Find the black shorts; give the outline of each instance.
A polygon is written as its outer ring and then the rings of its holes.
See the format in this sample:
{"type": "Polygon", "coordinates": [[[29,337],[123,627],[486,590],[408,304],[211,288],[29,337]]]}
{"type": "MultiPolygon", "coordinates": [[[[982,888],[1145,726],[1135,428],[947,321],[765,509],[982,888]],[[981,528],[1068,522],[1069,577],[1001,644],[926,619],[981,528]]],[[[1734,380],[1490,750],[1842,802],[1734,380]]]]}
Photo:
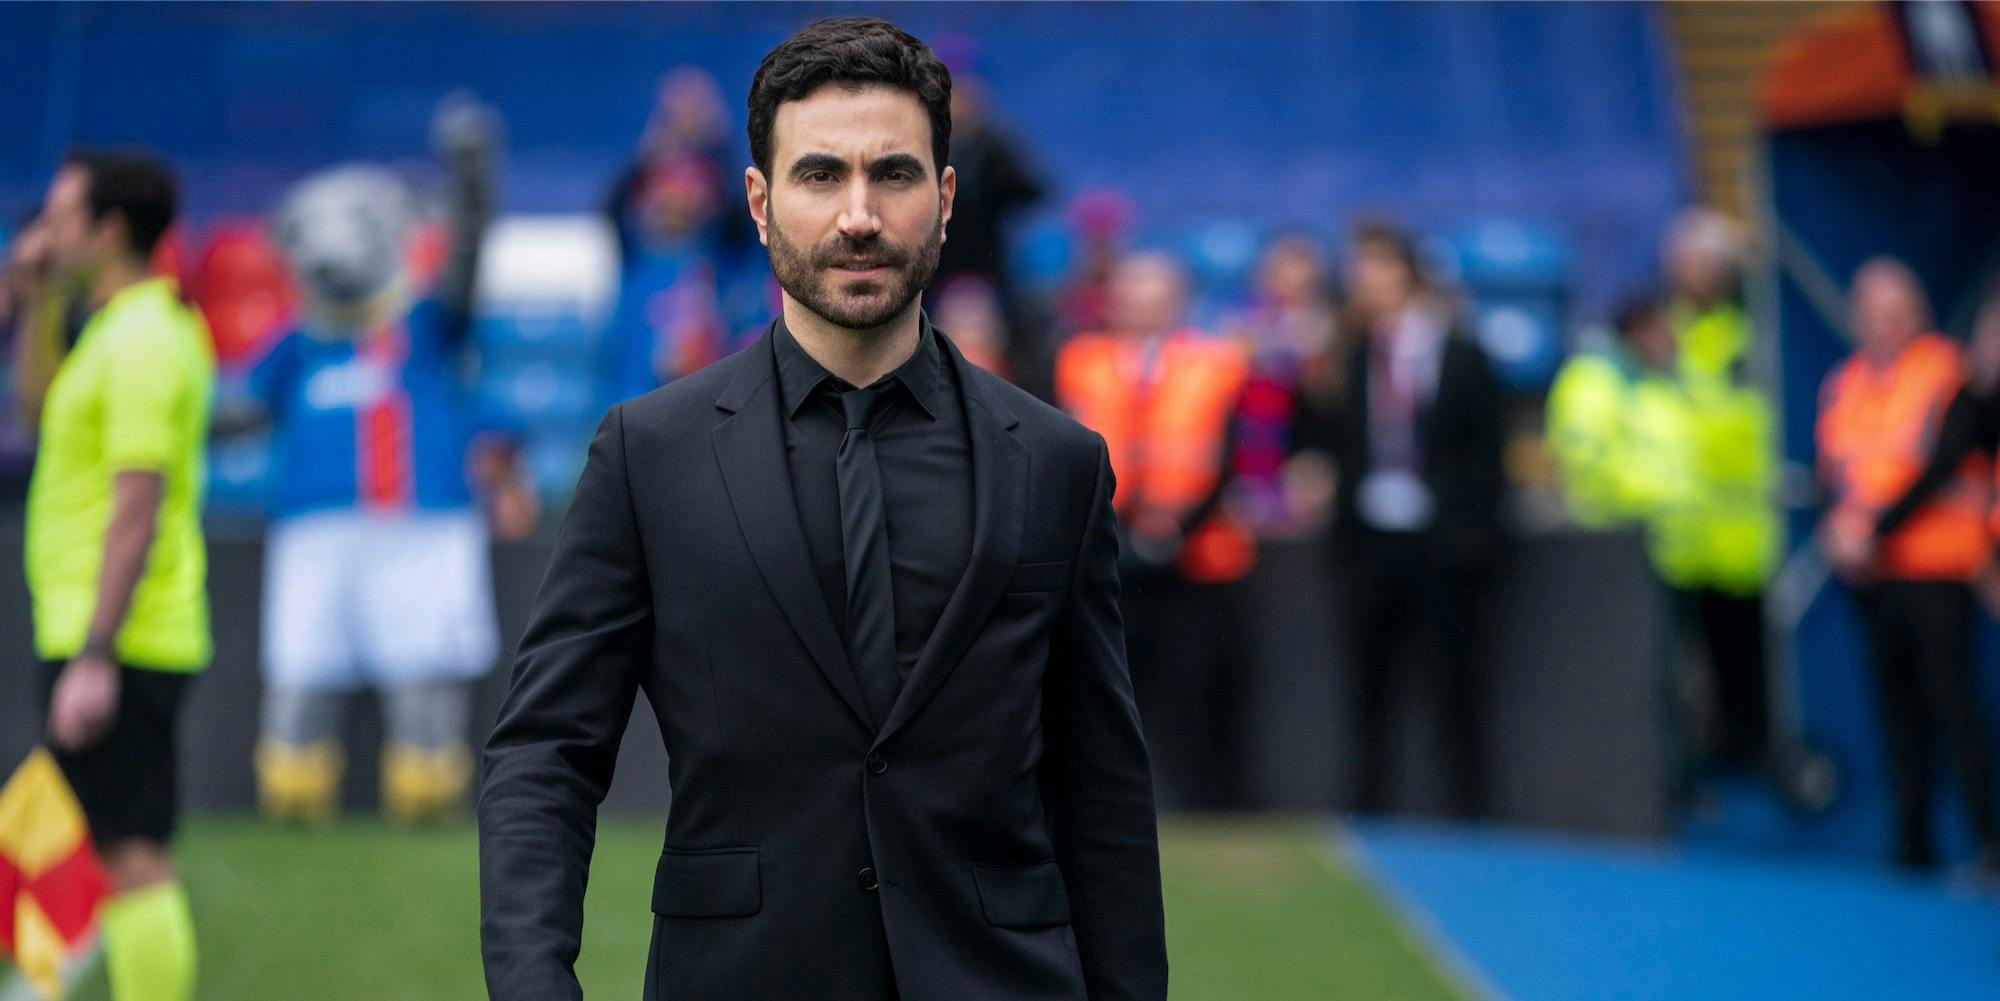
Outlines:
{"type": "MultiPolygon", "coordinates": [[[[123,840],[142,839],[164,846],[170,842],[177,825],[177,719],[183,697],[194,675],[130,667],[122,669],[116,718],[102,740],[81,752],[72,754],[45,741],[82,806],[93,840],[100,848],[123,840]]],[[[42,666],[42,703],[45,720],[51,696],[64,662],[45,662],[42,666]]]]}

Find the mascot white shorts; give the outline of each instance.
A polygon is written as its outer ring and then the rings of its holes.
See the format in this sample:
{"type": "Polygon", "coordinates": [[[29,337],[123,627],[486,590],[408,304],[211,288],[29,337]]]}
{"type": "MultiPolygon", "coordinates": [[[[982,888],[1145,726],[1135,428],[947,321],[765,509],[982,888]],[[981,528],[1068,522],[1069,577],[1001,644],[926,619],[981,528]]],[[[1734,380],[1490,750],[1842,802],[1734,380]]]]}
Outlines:
{"type": "Polygon", "coordinates": [[[268,540],[264,594],[263,658],[268,683],[278,687],[309,691],[461,680],[483,675],[496,661],[498,645],[486,527],[477,511],[420,512],[383,514],[341,510],[309,513],[275,522],[268,540]]]}

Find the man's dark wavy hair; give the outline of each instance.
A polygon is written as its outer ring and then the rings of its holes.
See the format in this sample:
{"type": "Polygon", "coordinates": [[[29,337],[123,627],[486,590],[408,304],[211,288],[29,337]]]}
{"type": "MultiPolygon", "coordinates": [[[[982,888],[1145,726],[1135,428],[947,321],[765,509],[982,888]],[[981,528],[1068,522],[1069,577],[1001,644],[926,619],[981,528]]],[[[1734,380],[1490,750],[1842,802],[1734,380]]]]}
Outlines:
{"type": "Polygon", "coordinates": [[[749,93],[747,129],[752,160],[768,179],[771,174],[772,129],[777,109],[784,102],[801,100],[828,83],[855,89],[870,86],[887,86],[915,95],[929,116],[936,173],[940,175],[947,162],[951,127],[950,108],[951,81],[949,71],[925,43],[892,24],[873,17],[843,16],[813,21],[768,53],[755,73],[749,93]]]}
{"type": "Polygon", "coordinates": [[[176,216],[178,200],[177,187],[172,170],[160,156],[138,148],[89,149],[77,148],[66,154],[63,165],[82,169],[88,177],[87,201],[91,223],[97,223],[115,211],[125,221],[129,253],[140,259],[148,259],[176,216]]]}

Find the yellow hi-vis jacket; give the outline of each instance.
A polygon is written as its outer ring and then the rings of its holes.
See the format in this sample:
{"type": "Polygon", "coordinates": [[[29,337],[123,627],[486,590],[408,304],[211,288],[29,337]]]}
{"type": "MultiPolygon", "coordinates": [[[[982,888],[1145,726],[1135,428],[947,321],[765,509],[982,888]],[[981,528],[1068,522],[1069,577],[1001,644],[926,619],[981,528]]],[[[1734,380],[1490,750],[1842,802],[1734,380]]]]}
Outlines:
{"type": "Polygon", "coordinates": [[[1778,518],[1771,498],[1775,475],[1769,410],[1755,391],[1718,381],[1695,389],[1688,380],[1642,369],[1619,351],[1577,354],[1561,370],[1548,399],[1547,437],[1560,474],[1566,502],[1581,525],[1603,528],[1643,524],[1651,560],[1660,578],[1677,587],[1710,587],[1738,594],[1757,594],[1771,573],[1777,556],[1778,518]]]}

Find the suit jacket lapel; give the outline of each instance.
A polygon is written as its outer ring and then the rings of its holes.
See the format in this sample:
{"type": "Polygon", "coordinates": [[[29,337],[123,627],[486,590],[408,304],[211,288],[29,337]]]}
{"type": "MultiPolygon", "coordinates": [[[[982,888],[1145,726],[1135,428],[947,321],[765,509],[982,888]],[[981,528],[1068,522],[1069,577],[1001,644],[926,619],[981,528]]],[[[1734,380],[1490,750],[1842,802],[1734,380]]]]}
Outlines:
{"type": "Polygon", "coordinates": [[[712,430],[713,447],[737,523],[761,576],[795,633],[833,687],[865,726],[875,729],[825,599],[816,582],[799,517],[785,454],[785,435],[769,330],[763,337],[740,356],[741,367],[717,402],[718,408],[731,414],[712,430]]]}
{"type": "Polygon", "coordinates": [[[940,336],[963,392],[970,445],[973,486],[973,534],[967,570],[952,593],[875,741],[878,746],[915,714],[940,689],[963,656],[1004,589],[1017,560],[1026,511],[1027,449],[1012,432],[1019,422],[1005,403],[983,385],[991,377],[968,363],[947,338],[940,336]]]}

